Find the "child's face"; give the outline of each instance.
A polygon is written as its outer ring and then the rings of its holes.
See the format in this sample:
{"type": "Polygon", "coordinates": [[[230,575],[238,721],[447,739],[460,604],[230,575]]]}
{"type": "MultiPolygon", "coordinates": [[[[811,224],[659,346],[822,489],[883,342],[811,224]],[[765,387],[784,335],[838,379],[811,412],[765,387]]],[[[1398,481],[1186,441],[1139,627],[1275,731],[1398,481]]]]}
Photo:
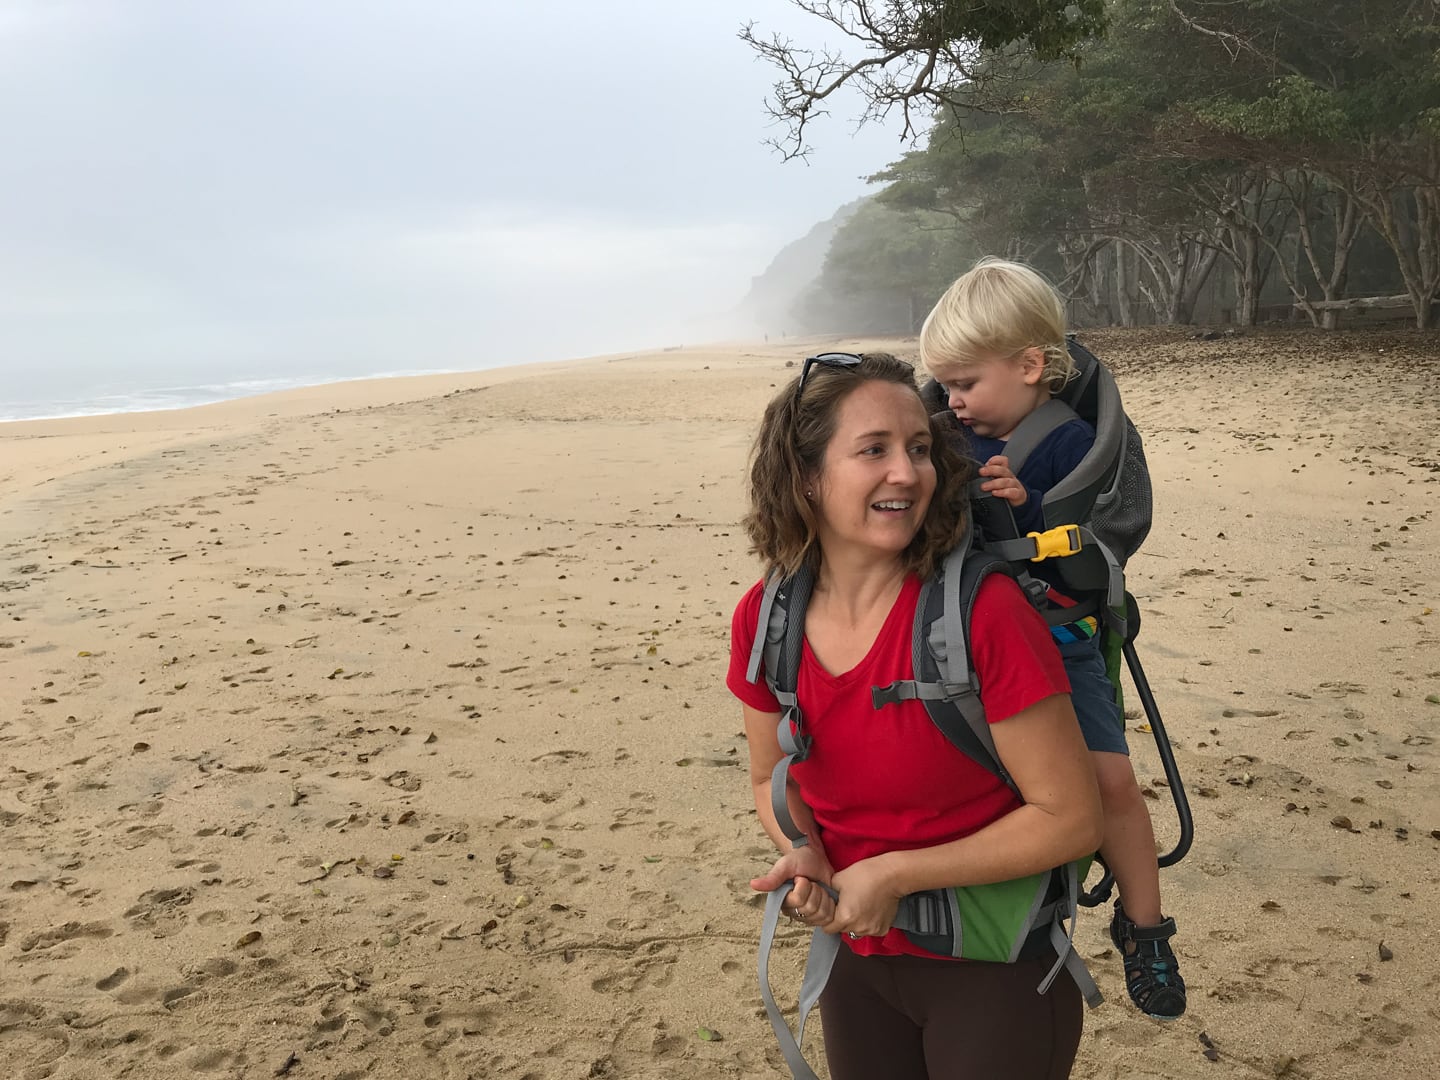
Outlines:
{"type": "Polygon", "coordinates": [[[1038,348],[1030,347],[1008,356],[1000,355],[986,356],[969,363],[931,365],[931,373],[948,393],[948,406],[962,423],[978,435],[1000,440],[1008,439],[1023,418],[1050,397],[1049,391],[1041,381],[1044,370],[1044,353],[1038,348]]]}

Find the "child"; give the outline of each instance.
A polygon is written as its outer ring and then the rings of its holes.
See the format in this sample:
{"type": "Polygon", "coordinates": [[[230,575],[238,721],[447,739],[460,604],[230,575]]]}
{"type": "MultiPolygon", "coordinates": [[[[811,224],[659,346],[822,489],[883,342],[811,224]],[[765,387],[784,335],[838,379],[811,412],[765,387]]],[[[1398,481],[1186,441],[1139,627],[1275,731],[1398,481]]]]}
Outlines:
{"type": "MultiPolygon", "coordinates": [[[[1045,529],[1041,505],[1044,494],[1079,464],[1095,441],[1094,429],[1078,416],[1055,430],[1030,454],[1016,477],[1005,455],[1006,442],[1022,419],[1065,385],[1075,372],[1065,344],[1064,308],[1057,294],[1036,271],[1017,263],[987,258],[954,282],[927,317],[920,335],[921,362],[947,392],[949,406],[966,430],[985,491],[1009,502],[1021,535],[1045,529]]],[[[1123,957],[1128,991],[1140,1010],[1159,1020],[1182,1016],[1186,1006],[1185,987],[1168,940],[1175,931],[1174,920],[1162,916],[1155,842],[1149,815],[1129,761],[1123,719],[1099,649],[1096,620],[1092,617],[1053,630],[1071,683],[1073,704],[1096,770],[1104,813],[1104,836],[1100,852],[1120,891],[1109,931],[1123,957]]],[[[1061,607],[1074,604],[1052,586],[1051,599],[1061,607]]]]}

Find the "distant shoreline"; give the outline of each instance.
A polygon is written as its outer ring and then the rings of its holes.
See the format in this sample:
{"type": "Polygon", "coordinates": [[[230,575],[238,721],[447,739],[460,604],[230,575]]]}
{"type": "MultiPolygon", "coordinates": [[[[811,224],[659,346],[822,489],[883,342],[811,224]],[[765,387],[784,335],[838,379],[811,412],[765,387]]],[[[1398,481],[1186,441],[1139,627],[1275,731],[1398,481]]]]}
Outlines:
{"type": "Polygon", "coordinates": [[[99,393],[85,399],[69,401],[52,398],[34,402],[0,402],[0,424],[35,421],[61,420],[138,413],[169,412],[255,397],[340,383],[467,373],[465,369],[422,369],[411,371],[395,371],[370,374],[325,376],[311,375],[288,378],[241,379],[228,382],[146,388],[124,393],[99,393]]]}

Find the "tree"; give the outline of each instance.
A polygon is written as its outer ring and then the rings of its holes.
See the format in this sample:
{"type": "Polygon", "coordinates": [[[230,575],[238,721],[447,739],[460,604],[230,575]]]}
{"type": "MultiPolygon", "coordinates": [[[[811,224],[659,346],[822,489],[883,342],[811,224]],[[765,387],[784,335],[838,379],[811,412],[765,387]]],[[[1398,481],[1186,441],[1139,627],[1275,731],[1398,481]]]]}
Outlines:
{"type": "Polygon", "coordinates": [[[1269,278],[1276,275],[1315,324],[1333,327],[1348,288],[1405,291],[1419,327],[1429,326],[1440,290],[1440,7],[1438,0],[1105,0],[1100,7],[1073,6],[1059,36],[1028,38],[985,22],[999,9],[1009,18],[1054,11],[1058,5],[893,0],[881,10],[872,3],[805,0],[800,6],[848,33],[866,49],[858,61],[827,54],[819,60],[786,42],[749,40],[786,71],[771,110],[789,125],[788,155],[804,154],[804,124],[841,85],[861,88],[867,117],[900,104],[913,134],[912,105],[938,106],[924,149],[912,151],[872,179],[887,183],[878,200],[889,207],[949,219],[973,250],[1021,257],[1048,271],[1084,317],[1135,322],[1140,295],[1164,321],[1191,321],[1201,300],[1243,325],[1256,321],[1269,278]],[[1233,288],[1232,303],[1214,295],[1233,288]]]}
{"type": "MultiPolygon", "coordinates": [[[[1432,0],[1253,0],[1245,5],[1213,0],[1166,0],[1197,43],[1197,51],[1240,63],[1262,76],[1243,93],[1222,94],[1194,105],[1193,118],[1217,141],[1251,161],[1298,171],[1303,179],[1286,187],[1307,203],[1316,190],[1329,191],[1337,244],[1355,241],[1357,208],[1391,248],[1419,327],[1429,327],[1440,290],[1440,62],[1440,6],[1432,0]],[[1322,178],[1317,186],[1304,173],[1322,178]]],[[[1338,249],[1330,273],[1321,272],[1304,231],[1301,236],[1327,302],[1344,282],[1348,246],[1338,249]]],[[[1303,225],[1309,205],[1295,204],[1303,225]]]]}
{"type": "Polygon", "coordinates": [[[877,119],[899,106],[904,117],[903,138],[914,136],[936,108],[947,103],[960,85],[989,87],[998,100],[1007,98],[1008,73],[992,63],[982,69],[976,58],[1009,49],[1015,57],[1051,60],[1074,57],[1078,44],[1103,32],[1106,24],[1105,0],[1006,0],[982,3],[958,0],[792,0],[797,7],[838,30],[860,50],[859,56],[802,47],[779,35],[761,36],[754,23],[746,24],[738,36],[783,73],[768,104],[770,115],[787,129],[784,137],[770,141],[788,159],[808,155],[804,129],[813,117],[824,114],[826,101],[844,86],[859,91],[863,100],[861,120],[877,119]]]}

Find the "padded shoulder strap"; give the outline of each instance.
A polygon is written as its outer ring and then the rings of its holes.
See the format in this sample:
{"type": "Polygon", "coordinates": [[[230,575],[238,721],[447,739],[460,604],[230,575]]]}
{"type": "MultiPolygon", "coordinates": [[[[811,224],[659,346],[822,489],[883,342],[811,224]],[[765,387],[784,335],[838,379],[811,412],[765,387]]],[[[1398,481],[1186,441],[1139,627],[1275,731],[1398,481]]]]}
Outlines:
{"type": "Polygon", "coordinates": [[[1005,455],[1009,460],[1011,471],[1018,474],[1029,456],[1044,439],[1059,427],[1078,416],[1074,409],[1058,398],[1051,398],[1027,415],[1019,424],[1006,442],[1005,455]]]}
{"type": "Polygon", "coordinates": [[[994,572],[1013,573],[1003,559],[972,550],[967,541],[947,556],[939,575],[926,582],[918,599],[912,636],[914,678],[871,689],[875,708],[905,700],[921,700],[936,727],[958,750],[1017,790],[996,752],[979,691],[979,681],[973,669],[969,633],[976,595],[984,579],[994,572]]]}
{"type": "MultiPolygon", "coordinates": [[[[784,584],[779,575],[774,575],[767,581],[762,597],[752,648],[747,664],[746,681],[752,684],[756,683],[762,672],[771,688],[776,681],[773,663],[765,663],[767,651],[772,651],[770,640],[771,615],[776,612],[775,606],[784,584]]],[[[785,616],[783,603],[778,615],[782,629],[785,616]]]]}
{"type": "Polygon", "coordinates": [[[814,581],[813,571],[803,567],[794,577],[782,580],[777,577],[768,582],[762,598],[753,644],[747,668],[747,680],[755,682],[762,670],[768,686],[780,706],[776,737],[783,755],[771,772],[771,803],[777,824],[795,847],[807,845],[808,838],[795,822],[789,810],[789,767],[808,755],[810,744],[797,694],[798,675],[804,640],[805,615],[814,581]]]}

